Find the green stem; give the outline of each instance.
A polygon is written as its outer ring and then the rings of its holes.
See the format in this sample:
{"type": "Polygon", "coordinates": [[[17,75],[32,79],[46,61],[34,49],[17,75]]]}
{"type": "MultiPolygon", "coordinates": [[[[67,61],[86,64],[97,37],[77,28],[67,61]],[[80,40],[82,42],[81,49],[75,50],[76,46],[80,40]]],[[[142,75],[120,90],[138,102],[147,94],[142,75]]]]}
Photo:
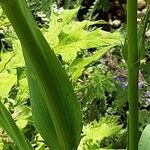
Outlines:
{"type": "Polygon", "coordinates": [[[138,69],[139,64],[137,63],[138,61],[138,57],[137,38],[137,0],[128,0],[127,3],[127,21],[128,47],[128,91],[129,109],[128,128],[128,150],[138,150],[138,73],[139,67],[138,69]]]}

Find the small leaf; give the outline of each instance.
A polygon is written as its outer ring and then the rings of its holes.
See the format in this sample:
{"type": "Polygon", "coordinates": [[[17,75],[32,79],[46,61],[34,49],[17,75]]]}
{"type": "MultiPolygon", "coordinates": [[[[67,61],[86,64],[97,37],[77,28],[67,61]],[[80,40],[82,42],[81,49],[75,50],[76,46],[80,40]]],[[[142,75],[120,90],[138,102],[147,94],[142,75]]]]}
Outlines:
{"type": "Polygon", "coordinates": [[[93,31],[90,32],[83,29],[81,29],[79,28],[81,27],[77,28],[68,34],[60,34],[59,37],[60,41],[59,43],[54,49],[56,53],[62,55],[64,61],[71,63],[76,58],[78,50],[79,51],[85,49],[93,48],[97,48],[101,46],[107,46],[115,44],[119,44],[120,42],[120,34],[116,32],[117,33],[110,33],[103,31],[99,29],[97,29],[93,31]],[[69,52],[69,56],[68,54],[69,52]]]}

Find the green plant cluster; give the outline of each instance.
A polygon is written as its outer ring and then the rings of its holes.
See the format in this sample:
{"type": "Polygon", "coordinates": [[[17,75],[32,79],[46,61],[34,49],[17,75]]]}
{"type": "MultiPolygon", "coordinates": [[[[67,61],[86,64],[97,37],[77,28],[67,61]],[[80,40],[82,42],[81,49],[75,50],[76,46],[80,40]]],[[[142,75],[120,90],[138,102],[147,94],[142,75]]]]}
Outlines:
{"type": "MultiPolygon", "coordinates": [[[[40,1],[32,0],[27,2],[40,28],[35,25],[28,11],[26,12],[31,20],[31,23],[25,25],[29,28],[23,30],[13,19],[8,9],[6,12],[15,29],[12,28],[11,24],[0,7],[0,119],[0,149],[8,150],[9,149],[28,149],[43,150],[48,149],[61,150],[89,150],[126,149],[128,140],[127,135],[128,94],[127,67],[124,61],[128,62],[127,41],[121,34],[120,29],[113,32],[106,32],[97,26],[107,24],[104,20],[91,21],[94,20],[93,14],[98,7],[99,1],[95,1],[84,18],[88,19],[81,21],[77,20],[77,12],[81,9],[78,5],[82,1],[73,1],[71,8],[76,4],[74,9],[68,9],[71,1],[65,1],[63,9],[53,5],[54,1],[44,0],[40,1]],[[126,80],[122,80],[121,76],[118,72],[123,72],[126,80]],[[125,40],[125,43],[122,52],[122,45],[125,40]],[[112,60],[111,65],[109,59],[110,55],[112,60]],[[30,38],[35,40],[32,44],[30,38]],[[29,29],[31,35],[27,35],[29,29]],[[22,35],[24,31],[26,36],[22,35]],[[120,48],[118,53],[118,47],[120,48]]],[[[149,79],[149,61],[145,63],[141,63],[140,69],[143,76],[143,82],[139,81],[139,132],[141,136],[139,143],[139,150],[148,150],[150,144],[149,139],[149,134],[150,114],[148,110],[150,106],[149,79]],[[144,84],[142,88],[140,83],[144,84]]],[[[139,45],[139,60],[143,59],[143,61],[149,59],[149,40],[145,39],[145,33],[147,30],[150,12],[148,8],[148,12],[139,26],[138,35],[139,45]]],[[[0,4],[7,5],[3,0],[0,0],[0,4]]],[[[59,0],[54,4],[60,4],[59,0]]],[[[23,6],[20,2],[18,6],[23,6]]],[[[10,5],[11,6],[10,0],[8,0],[10,5]]],[[[108,3],[101,3],[106,5],[108,3]]]]}

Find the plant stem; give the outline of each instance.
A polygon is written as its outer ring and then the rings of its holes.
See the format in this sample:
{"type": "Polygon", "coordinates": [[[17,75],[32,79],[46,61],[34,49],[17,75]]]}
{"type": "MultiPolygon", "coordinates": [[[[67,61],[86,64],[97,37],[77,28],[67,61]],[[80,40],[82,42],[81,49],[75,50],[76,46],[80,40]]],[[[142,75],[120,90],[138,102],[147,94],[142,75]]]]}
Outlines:
{"type": "Polygon", "coordinates": [[[138,73],[139,67],[138,69],[139,64],[137,63],[138,61],[138,57],[137,38],[137,0],[128,0],[127,3],[127,26],[128,50],[128,91],[129,109],[128,128],[128,150],[138,150],[138,73]]]}

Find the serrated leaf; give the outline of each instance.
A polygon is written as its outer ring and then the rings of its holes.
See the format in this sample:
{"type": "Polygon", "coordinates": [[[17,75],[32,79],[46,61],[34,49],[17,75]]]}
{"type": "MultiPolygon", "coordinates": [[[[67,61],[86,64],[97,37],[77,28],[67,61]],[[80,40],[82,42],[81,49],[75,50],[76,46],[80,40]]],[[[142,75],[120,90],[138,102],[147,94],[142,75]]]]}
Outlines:
{"type": "Polygon", "coordinates": [[[54,49],[58,55],[59,54],[62,55],[64,61],[71,63],[76,57],[79,50],[92,48],[96,48],[102,46],[108,46],[114,44],[119,44],[120,38],[120,37],[119,33],[111,33],[105,32],[99,29],[90,32],[82,29],[79,30],[78,28],[75,30],[74,30],[68,34],[63,34],[63,36],[60,35],[59,38],[60,38],[60,42],[59,42],[58,46],[54,47],[54,49]],[[69,52],[69,56],[68,54],[69,52]]]}
{"type": "Polygon", "coordinates": [[[99,50],[96,50],[98,51],[93,54],[93,55],[81,60],[82,61],[78,62],[79,63],[74,65],[76,66],[71,66],[70,68],[74,67],[74,71],[71,73],[70,71],[71,77],[71,79],[74,81],[76,81],[79,76],[81,76],[82,72],[86,66],[95,61],[107,52],[112,46],[108,46],[110,47],[106,47],[99,50]]]}
{"type": "Polygon", "coordinates": [[[86,130],[88,131],[85,131],[85,138],[87,139],[91,139],[94,141],[92,142],[100,141],[105,137],[109,137],[109,136],[117,133],[121,130],[121,126],[117,125],[116,120],[117,122],[117,119],[112,117],[112,118],[107,119],[109,120],[105,119],[102,119],[100,123],[99,121],[99,123],[95,121],[93,122],[92,123],[91,127],[88,127],[90,128],[86,130]]]}
{"type": "Polygon", "coordinates": [[[122,126],[120,125],[118,125],[118,118],[116,117],[109,117],[109,116],[105,118],[101,118],[98,122],[96,121],[94,121],[89,124],[85,126],[84,125],[83,131],[84,137],[82,139],[78,148],[78,150],[86,150],[86,144],[90,144],[88,148],[92,147],[91,146],[95,147],[94,150],[98,149],[100,147],[98,146],[102,140],[103,139],[106,137],[108,137],[116,134],[121,130],[122,126]]]}
{"type": "Polygon", "coordinates": [[[119,32],[112,33],[104,31],[98,29],[91,31],[89,31],[85,30],[91,25],[101,24],[103,23],[104,24],[105,22],[101,20],[95,21],[91,21],[85,20],[81,22],[77,21],[71,21],[73,17],[73,15],[77,12],[78,8],[76,9],[68,10],[64,10],[62,13],[58,14],[53,13],[52,16],[51,20],[50,27],[45,35],[46,38],[48,42],[52,47],[56,53],[61,55],[64,61],[71,64],[76,57],[77,56],[77,52],[83,50],[83,49],[96,48],[101,46],[105,46],[113,44],[120,44],[120,37],[121,39],[119,32]]]}
{"type": "Polygon", "coordinates": [[[14,40],[12,44],[13,46],[13,51],[9,52],[1,53],[0,69],[0,73],[4,71],[4,70],[8,70],[14,73],[16,73],[16,68],[19,67],[26,65],[24,64],[24,60],[23,56],[21,52],[21,46],[19,40],[14,40]]]}
{"type": "Polygon", "coordinates": [[[49,25],[50,27],[45,35],[45,36],[48,41],[48,42],[52,47],[52,48],[58,45],[59,44],[59,40],[58,36],[60,33],[62,29],[66,24],[70,23],[72,19],[75,15],[79,9],[79,6],[78,8],[70,10],[66,10],[60,13],[61,14],[57,14],[53,12],[52,13],[50,19],[50,25],[49,25]]]}

